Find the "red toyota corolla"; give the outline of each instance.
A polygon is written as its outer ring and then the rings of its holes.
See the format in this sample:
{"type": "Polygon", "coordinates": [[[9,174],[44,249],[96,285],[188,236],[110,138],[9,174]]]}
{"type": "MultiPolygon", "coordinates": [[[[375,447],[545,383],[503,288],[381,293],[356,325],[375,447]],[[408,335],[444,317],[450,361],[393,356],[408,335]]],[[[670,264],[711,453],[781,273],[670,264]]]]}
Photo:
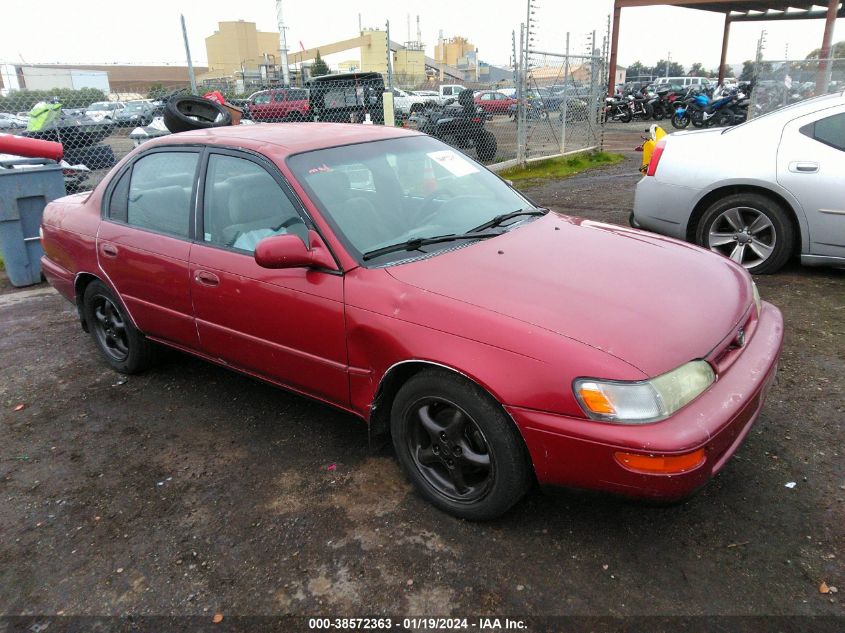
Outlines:
{"type": "Polygon", "coordinates": [[[731,261],[691,245],[636,230],[558,215],[536,206],[482,166],[430,136],[391,127],[306,123],[219,128],[173,135],[148,142],[128,155],[92,193],[66,197],[47,206],[43,219],[44,270],[51,284],[77,305],[82,322],[113,369],[127,373],[141,371],[152,358],[156,343],[174,347],[340,407],[367,421],[372,435],[390,434],[400,463],[423,497],[455,516],[481,520],[502,514],[524,495],[534,481],[661,499],[683,498],[707,482],[736,450],[757,417],[775,373],[782,340],[782,318],[777,308],[761,301],[747,272],[731,261]]]}

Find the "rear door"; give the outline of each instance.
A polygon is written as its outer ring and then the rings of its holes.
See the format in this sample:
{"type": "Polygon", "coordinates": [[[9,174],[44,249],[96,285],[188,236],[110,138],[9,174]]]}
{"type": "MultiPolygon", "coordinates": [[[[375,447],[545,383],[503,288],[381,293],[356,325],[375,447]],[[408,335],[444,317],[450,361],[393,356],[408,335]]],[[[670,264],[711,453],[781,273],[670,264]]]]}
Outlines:
{"type": "Polygon", "coordinates": [[[349,395],[343,301],[343,278],[340,272],[302,268],[275,270],[260,267],[254,260],[254,250],[259,241],[271,235],[293,233],[305,241],[311,224],[294,195],[275,166],[255,155],[232,150],[210,149],[200,189],[197,240],[191,252],[190,275],[195,318],[203,352],[230,365],[339,404],[348,403],[349,395]]]}
{"type": "Polygon", "coordinates": [[[193,233],[190,220],[196,193],[196,182],[200,152],[195,148],[166,147],[145,153],[124,168],[106,189],[104,216],[97,236],[97,254],[100,266],[108,280],[115,287],[138,328],[147,335],[190,348],[196,348],[198,342],[190,296],[189,275],[189,255],[193,233]]]}
{"type": "Polygon", "coordinates": [[[788,123],[784,129],[777,157],[777,181],[798,199],[805,213],[809,229],[810,253],[814,255],[845,257],[845,106],[838,106],[798,118],[788,123]]]}

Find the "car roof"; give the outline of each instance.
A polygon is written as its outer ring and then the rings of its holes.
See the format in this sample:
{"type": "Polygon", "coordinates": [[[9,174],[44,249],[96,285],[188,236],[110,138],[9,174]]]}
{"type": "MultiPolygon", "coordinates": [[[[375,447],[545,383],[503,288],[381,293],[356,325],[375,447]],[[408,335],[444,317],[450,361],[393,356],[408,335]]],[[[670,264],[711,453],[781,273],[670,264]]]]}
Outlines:
{"type": "Polygon", "coordinates": [[[209,128],[164,136],[144,143],[144,147],[184,144],[199,144],[238,147],[281,158],[300,152],[358,143],[410,136],[424,136],[419,132],[397,127],[342,123],[304,122],[302,123],[267,123],[209,128]]]}

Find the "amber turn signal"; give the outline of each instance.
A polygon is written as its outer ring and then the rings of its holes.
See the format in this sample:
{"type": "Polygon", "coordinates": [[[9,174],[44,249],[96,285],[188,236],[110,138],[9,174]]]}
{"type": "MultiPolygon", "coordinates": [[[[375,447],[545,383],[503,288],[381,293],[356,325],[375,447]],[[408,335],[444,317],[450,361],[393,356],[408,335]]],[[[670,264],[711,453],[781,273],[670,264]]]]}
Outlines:
{"type": "Polygon", "coordinates": [[[705,460],[705,450],[702,448],[692,452],[679,455],[647,455],[623,452],[616,452],[614,457],[622,466],[628,469],[649,474],[677,474],[689,471],[701,465],[705,460]]]}

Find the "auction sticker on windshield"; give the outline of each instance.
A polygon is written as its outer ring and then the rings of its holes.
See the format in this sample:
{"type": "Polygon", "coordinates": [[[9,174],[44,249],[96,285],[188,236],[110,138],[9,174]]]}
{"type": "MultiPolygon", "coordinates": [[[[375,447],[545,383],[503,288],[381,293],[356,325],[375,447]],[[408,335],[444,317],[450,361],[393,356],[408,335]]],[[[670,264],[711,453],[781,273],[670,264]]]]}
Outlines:
{"type": "Polygon", "coordinates": [[[459,177],[480,171],[470,162],[456,152],[451,150],[443,150],[441,151],[431,152],[426,154],[428,157],[446,169],[455,176],[459,177]]]}

